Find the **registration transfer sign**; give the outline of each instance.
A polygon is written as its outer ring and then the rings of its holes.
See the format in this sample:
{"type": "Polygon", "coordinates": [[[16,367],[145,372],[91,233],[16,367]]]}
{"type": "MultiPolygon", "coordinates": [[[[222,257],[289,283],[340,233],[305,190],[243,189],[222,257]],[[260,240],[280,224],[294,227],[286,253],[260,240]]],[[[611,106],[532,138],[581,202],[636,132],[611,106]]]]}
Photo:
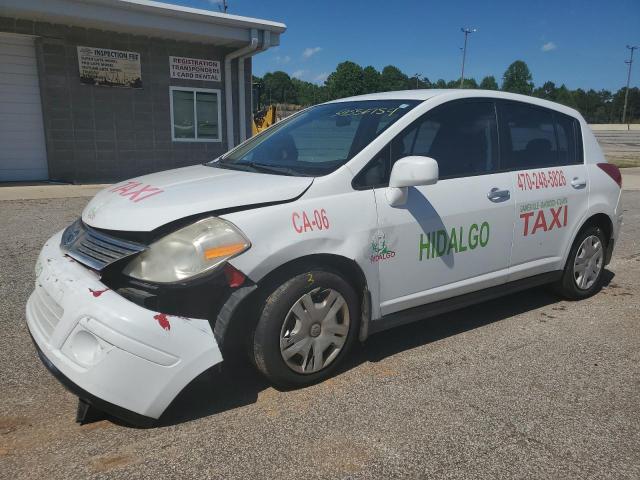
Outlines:
{"type": "Polygon", "coordinates": [[[170,70],[170,78],[179,79],[209,81],[214,81],[219,82],[221,78],[220,69],[220,62],[212,60],[169,56],[170,70]]]}

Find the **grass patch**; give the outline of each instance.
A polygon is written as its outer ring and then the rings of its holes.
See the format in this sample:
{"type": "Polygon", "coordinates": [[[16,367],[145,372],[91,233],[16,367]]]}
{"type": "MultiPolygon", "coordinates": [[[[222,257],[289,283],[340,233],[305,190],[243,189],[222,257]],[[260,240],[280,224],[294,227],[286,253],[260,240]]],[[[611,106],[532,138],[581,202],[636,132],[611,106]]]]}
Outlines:
{"type": "Polygon", "coordinates": [[[613,164],[621,168],[625,168],[640,167],[640,157],[625,157],[607,156],[608,162],[613,164]]]}

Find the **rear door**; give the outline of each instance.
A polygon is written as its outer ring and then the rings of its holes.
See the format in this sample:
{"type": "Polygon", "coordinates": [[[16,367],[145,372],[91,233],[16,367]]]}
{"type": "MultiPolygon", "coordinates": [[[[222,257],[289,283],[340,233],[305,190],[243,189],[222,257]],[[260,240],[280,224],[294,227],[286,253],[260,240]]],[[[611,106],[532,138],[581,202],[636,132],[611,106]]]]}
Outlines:
{"type": "Polygon", "coordinates": [[[496,112],[494,102],[486,99],[447,102],[429,111],[399,134],[356,178],[361,187],[374,185],[380,227],[371,242],[371,262],[379,264],[381,311],[383,315],[502,283],[507,277],[513,230],[514,201],[511,197],[512,173],[499,173],[496,112]],[[436,185],[409,187],[407,204],[400,206],[391,206],[386,196],[390,168],[397,159],[410,155],[430,156],[438,162],[440,178],[436,185]]]}
{"type": "Polygon", "coordinates": [[[498,105],[499,111],[501,157],[502,167],[513,172],[514,192],[516,207],[514,222],[514,238],[509,279],[513,280],[563,268],[562,257],[577,228],[583,221],[588,209],[588,188],[586,171],[582,158],[582,148],[579,122],[574,118],[552,110],[520,102],[500,101],[498,105]]]}

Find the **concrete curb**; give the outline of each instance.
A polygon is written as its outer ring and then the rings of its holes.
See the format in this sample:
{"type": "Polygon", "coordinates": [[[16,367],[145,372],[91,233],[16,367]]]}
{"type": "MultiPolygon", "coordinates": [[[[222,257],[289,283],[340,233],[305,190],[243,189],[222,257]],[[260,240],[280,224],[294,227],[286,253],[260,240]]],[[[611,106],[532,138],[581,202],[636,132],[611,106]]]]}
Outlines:
{"type": "Polygon", "coordinates": [[[4,186],[0,186],[0,201],[45,199],[60,198],[89,197],[94,196],[97,192],[110,185],[110,184],[69,185],[61,185],[41,184],[39,185],[18,185],[14,186],[10,185],[4,186]]]}

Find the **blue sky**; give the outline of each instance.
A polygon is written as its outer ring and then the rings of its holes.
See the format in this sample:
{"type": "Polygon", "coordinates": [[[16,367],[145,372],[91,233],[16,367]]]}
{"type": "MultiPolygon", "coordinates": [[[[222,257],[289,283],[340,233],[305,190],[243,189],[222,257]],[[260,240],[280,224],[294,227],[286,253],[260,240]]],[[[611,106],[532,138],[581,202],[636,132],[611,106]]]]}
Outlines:
{"type": "MultiPolygon", "coordinates": [[[[547,80],[573,88],[588,88],[616,90],[626,83],[627,44],[640,45],[640,0],[518,0],[472,1],[462,0],[437,2],[425,0],[326,0],[322,2],[305,0],[229,0],[229,13],[285,22],[288,28],[281,38],[281,46],[254,57],[254,73],[259,76],[269,71],[282,70],[301,79],[321,83],[340,61],[351,60],[363,66],[372,65],[379,69],[389,64],[396,65],[410,76],[419,73],[431,80],[459,78],[463,37],[460,26],[474,26],[479,30],[470,36],[465,76],[480,79],[486,75],[494,75],[499,81],[506,67],[516,59],[525,60],[532,71],[534,83],[540,85],[547,80]]],[[[217,10],[218,0],[171,0],[172,3],[217,10]]],[[[631,85],[640,85],[640,52],[636,51],[631,85]]]]}

